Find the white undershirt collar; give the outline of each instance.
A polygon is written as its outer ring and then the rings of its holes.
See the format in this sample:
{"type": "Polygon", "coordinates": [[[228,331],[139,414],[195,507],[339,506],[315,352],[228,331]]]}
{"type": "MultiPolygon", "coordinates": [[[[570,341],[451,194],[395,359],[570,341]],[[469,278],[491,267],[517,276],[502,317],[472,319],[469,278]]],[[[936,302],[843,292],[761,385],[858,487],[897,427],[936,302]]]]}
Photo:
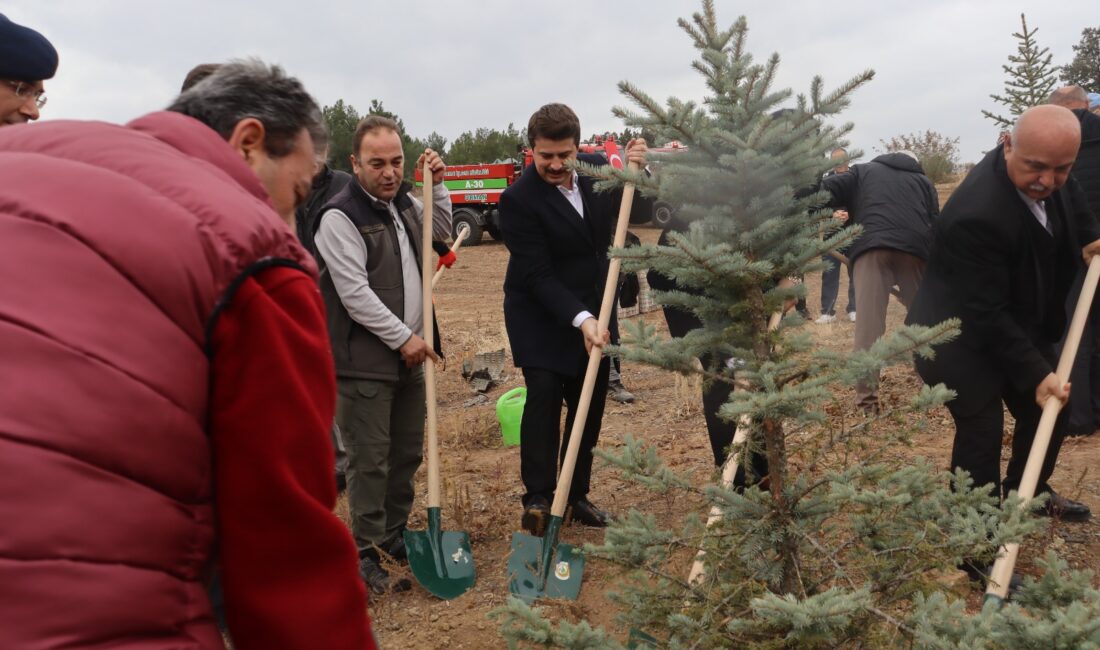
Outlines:
{"type": "Polygon", "coordinates": [[[1043,203],[1032,198],[1017,188],[1017,193],[1024,202],[1040,224],[1048,233],[1052,232],[1049,224],[1049,220],[1043,203]]]}
{"type": "Polygon", "coordinates": [[[557,186],[557,188],[575,209],[579,216],[584,217],[584,211],[583,200],[580,191],[578,180],[578,174],[574,171],[571,178],[571,182],[572,188],[568,188],[563,184],[557,186]]]}

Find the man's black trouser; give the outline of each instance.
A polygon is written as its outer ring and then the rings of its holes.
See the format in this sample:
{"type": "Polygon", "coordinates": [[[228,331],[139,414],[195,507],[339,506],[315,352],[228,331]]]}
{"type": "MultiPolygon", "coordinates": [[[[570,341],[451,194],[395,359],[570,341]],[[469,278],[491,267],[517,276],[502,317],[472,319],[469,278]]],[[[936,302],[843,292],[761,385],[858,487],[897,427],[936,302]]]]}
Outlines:
{"type": "MultiPolygon", "coordinates": [[[[728,382],[715,381],[703,384],[702,397],[703,411],[715,464],[718,468],[724,465],[737,428],[736,422],[723,419],[718,414],[719,409],[727,402],[732,391],[732,387],[728,382]]],[[[688,331],[699,328],[702,324],[694,315],[675,308],[665,307],[663,310],[670,335],[677,338],[684,336],[688,331]]],[[[769,472],[766,456],[760,453],[753,453],[749,461],[753,475],[748,484],[754,484],[769,472]]],[[[741,463],[734,480],[734,484],[740,487],[745,487],[744,463],[741,463]]],[[[712,363],[712,358],[705,354],[700,360],[705,369],[712,363]]],[[[724,365],[729,358],[721,358],[720,363],[724,365]]]]}
{"type": "MultiPolygon", "coordinates": [[[[951,349],[938,349],[935,360],[917,359],[916,366],[921,377],[929,385],[943,383],[957,393],[957,397],[946,404],[955,422],[956,432],[952,451],[951,466],[953,470],[960,468],[970,473],[976,487],[991,485],[995,496],[1002,497],[1010,491],[1018,489],[1042,411],[1035,401],[1033,389],[1017,390],[991,362],[977,353],[964,350],[960,345],[951,345],[951,349]],[[1002,402],[1016,419],[1011,456],[1003,481],[1000,477],[1000,463],[1004,426],[1002,402]]],[[[1036,494],[1049,491],[1048,481],[1052,474],[1064,436],[1067,412],[1064,408],[1056,422],[1036,489],[1036,494]]],[[[1053,346],[1043,345],[1038,349],[1054,365],[1053,346]]]]}
{"type": "MultiPolygon", "coordinates": [[[[542,368],[522,368],[527,392],[521,424],[521,476],[526,489],[523,502],[526,506],[533,497],[540,496],[553,501],[560,465],[564,460],[583,384],[585,366],[581,365],[575,376],[567,376],[542,368]],[[568,407],[564,436],[560,429],[562,402],[568,407]]],[[[600,365],[572,479],[569,500],[570,504],[586,497],[590,489],[593,456],[592,451],[598,440],[607,392],[609,365],[609,359],[605,357],[600,365]]]]}

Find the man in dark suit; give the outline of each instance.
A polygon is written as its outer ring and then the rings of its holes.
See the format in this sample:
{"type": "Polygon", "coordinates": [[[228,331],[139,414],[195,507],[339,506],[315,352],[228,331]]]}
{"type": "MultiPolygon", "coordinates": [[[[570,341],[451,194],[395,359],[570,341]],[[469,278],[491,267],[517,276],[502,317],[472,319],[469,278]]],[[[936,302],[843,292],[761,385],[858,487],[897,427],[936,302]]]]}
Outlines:
{"type": "MultiPolygon", "coordinates": [[[[1085,328],[1070,377],[1074,387],[1067,409],[1069,413],[1066,428],[1067,435],[1089,435],[1100,430],[1100,310],[1094,309],[1085,328]]],[[[1088,95],[1080,86],[1067,86],[1053,92],[1048,102],[1071,110],[1079,121],[1081,128],[1081,146],[1071,174],[1081,186],[1093,215],[1100,219],[1100,117],[1088,112],[1088,95]]],[[[1071,314],[1077,301],[1083,280],[1083,272],[1077,279],[1069,297],[1067,308],[1071,314]]]]}
{"type": "MultiPolygon", "coordinates": [[[[1082,139],[1077,118],[1066,108],[1047,105],[1026,110],[1002,145],[988,154],[969,174],[947,203],[935,230],[935,238],[925,276],[907,320],[910,324],[932,325],[954,316],[962,320],[961,337],[939,348],[934,360],[918,360],[917,369],[928,384],[943,383],[958,394],[948,405],[956,426],[951,467],[968,471],[977,486],[991,485],[998,497],[1019,486],[1043,405],[1050,396],[1066,400],[1070,385],[1061,385],[1053,371],[1056,364],[1054,346],[1066,329],[1065,300],[1081,263],[1100,251],[1100,226],[1087,210],[1077,183],[1068,177],[1082,139]],[[1000,456],[1003,431],[1002,400],[1016,420],[1012,454],[1003,483],[1000,478],[1000,456]]],[[[1048,484],[1064,434],[1065,411],[1057,423],[1039,479],[1038,491],[1051,494],[1044,514],[1056,514],[1065,519],[1088,519],[1088,507],[1055,494],[1048,484]]]]}
{"type": "MultiPolygon", "coordinates": [[[[574,173],[565,163],[577,159],[594,164],[606,164],[602,156],[578,155],[581,128],[576,114],[564,104],[546,104],[532,115],[527,129],[534,161],[502,195],[500,203],[500,228],[510,256],[504,284],[505,322],[515,365],[522,369],[528,393],[521,423],[521,475],[525,486],[523,527],[537,535],[543,534],[556,484],[558,466],[563,459],[581,390],[588,352],[592,346],[603,346],[611,339],[608,331],[598,331],[597,317],[609,264],[608,255],[622,192],[595,193],[592,179],[574,173]],[[567,406],[566,436],[563,441],[559,425],[563,400],[567,406]]],[[[598,438],[607,391],[608,363],[606,357],[601,365],[584,431],[570,492],[568,518],[590,526],[605,527],[610,515],[588,501],[594,447],[598,438]]],[[[645,140],[636,139],[627,144],[627,160],[645,165],[645,140]]],[[[652,206],[639,196],[632,207],[631,222],[647,221],[652,206]]],[[[610,330],[616,330],[613,317],[610,330]]]]}

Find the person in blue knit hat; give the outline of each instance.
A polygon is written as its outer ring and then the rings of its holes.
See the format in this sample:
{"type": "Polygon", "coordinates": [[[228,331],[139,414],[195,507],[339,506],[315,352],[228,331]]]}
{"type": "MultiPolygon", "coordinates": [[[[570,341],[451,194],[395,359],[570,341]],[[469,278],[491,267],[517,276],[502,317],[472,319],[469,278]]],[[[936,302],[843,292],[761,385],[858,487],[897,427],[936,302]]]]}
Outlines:
{"type": "Polygon", "coordinates": [[[46,100],[43,82],[55,75],[58,64],[58,53],[51,43],[39,32],[13,22],[0,13],[0,126],[23,123],[38,119],[46,100]]]}

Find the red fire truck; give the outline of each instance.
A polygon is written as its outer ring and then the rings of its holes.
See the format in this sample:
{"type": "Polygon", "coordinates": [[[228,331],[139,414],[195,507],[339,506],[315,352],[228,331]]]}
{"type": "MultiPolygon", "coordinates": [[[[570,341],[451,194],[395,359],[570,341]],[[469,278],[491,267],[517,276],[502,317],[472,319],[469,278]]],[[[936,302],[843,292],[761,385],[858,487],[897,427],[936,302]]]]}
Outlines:
{"type": "MultiPolygon", "coordinates": [[[[501,238],[498,226],[497,205],[504,189],[513,183],[522,170],[512,163],[492,163],[494,164],[449,165],[444,174],[444,182],[450,193],[453,209],[453,232],[456,237],[462,224],[471,229],[462,246],[472,246],[480,243],[482,232],[487,231],[495,240],[501,238]]],[[[416,180],[418,185],[422,183],[422,170],[416,169],[416,180]]]]}

